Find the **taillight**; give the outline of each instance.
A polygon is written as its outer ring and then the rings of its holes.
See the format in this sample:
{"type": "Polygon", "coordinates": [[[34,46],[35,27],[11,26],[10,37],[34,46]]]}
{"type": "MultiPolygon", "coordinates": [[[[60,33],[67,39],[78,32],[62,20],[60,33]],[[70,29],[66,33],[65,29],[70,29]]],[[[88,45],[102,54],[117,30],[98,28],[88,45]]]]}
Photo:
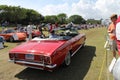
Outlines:
{"type": "Polygon", "coordinates": [[[44,57],[44,56],[40,55],[39,59],[41,63],[42,61],[43,63],[44,57]]]}
{"type": "Polygon", "coordinates": [[[51,58],[48,56],[44,56],[44,63],[49,64],[51,64],[51,58]]]}
{"type": "Polygon", "coordinates": [[[40,55],[39,58],[40,62],[47,64],[51,64],[51,57],[47,56],[40,55]]]}
{"type": "Polygon", "coordinates": [[[18,54],[14,54],[15,58],[18,58],[18,54]]]}
{"type": "Polygon", "coordinates": [[[10,59],[14,59],[15,57],[16,56],[12,53],[9,53],[9,57],[10,59]]]}
{"type": "Polygon", "coordinates": [[[18,58],[18,54],[10,53],[9,56],[10,59],[14,59],[18,58]]]}

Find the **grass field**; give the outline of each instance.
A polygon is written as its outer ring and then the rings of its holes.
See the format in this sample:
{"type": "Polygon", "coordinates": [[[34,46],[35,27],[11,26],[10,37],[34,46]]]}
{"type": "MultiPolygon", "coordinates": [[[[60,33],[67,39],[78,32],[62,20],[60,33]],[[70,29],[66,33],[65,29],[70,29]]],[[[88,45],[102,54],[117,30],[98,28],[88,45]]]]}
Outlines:
{"type": "Polygon", "coordinates": [[[107,60],[109,64],[109,62],[112,58],[112,54],[111,52],[107,53],[107,57],[106,55],[106,51],[103,46],[104,46],[105,42],[106,28],[102,27],[103,28],[97,28],[86,30],[82,30],[78,31],[81,33],[85,33],[87,38],[86,41],[86,46],[82,49],[79,50],[76,55],[72,58],[72,62],[69,68],[65,69],[61,68],[56,71],[52,73],[45,71],[30,69],[26,69],[26,67],[17,65],[12,63],[9,63],[8,60],[8,53],[10,49],[18,45],[19,42],[12,43],[6,42],[5,45],[6,46],[5,48],[0,50],[0,80],[113,80],[113,79],[112,75],[108,72],[107,67],[107,60]]]}
{"type": "Polygon", "coordinates": [[[94,28],[96,29],[85,30],[79,31],[85,33],[86,33],[87,37],[86,45],[93,46],[96,48],[95,53],[95,57],[93,57],[90,68],[87,75],[86,75],[84,79],[87,80],[113,80],[113,77],[112,76],[107,69],[107,67],[109,64],[112,58],[112,54],[111,51],[106,51],[106,49],[104,49],[105,39],[106,41],[105,37],[107,33],[106,32],[106,28],[94,28]]]}

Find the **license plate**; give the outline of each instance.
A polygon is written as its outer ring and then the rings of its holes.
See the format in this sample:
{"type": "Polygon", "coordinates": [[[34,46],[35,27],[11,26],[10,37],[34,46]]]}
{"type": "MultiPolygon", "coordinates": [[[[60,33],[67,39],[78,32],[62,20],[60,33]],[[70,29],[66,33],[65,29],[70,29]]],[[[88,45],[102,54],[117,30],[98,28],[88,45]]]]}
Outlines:
{"type": "Polygon", "coordinates": [[[32,54],[26,54],[25,57],[25,59],[34,60],[34,55],[32,54]]]}

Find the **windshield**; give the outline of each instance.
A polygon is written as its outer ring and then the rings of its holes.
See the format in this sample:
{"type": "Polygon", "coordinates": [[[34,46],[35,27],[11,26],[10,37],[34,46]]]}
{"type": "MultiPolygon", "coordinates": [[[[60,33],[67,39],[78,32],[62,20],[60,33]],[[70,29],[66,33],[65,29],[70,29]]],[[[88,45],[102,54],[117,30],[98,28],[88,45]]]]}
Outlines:
{"type": "Polygon", "coordinates": [[[4,31],[4,33],[15,33],[15,30],[11,29],[4,31]]]}
{"type": "Polygon", "coordinates": [[[75,29],[71,29],[67,30],[69,29],[65,30],[67,29],[63,29],[59,28],[61,29],[54,29],[55,33],[54,35],[58,35],[55,37],[51,37],[43,38],[37,37],[31,40],[68,40],[72,38],[73,37],[74,37],[80,33],[75,29]]]}

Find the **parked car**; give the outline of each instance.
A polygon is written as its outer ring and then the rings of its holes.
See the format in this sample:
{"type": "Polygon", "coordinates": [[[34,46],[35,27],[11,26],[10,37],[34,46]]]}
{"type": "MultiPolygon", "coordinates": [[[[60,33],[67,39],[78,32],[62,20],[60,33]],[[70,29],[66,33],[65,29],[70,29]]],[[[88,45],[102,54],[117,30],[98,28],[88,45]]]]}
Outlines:
{"type": "Polygon", "coordinates": [[[0,36],[3,36],[7,42],[8,41],[12,42],[15,41],[19,41],[26,40],[26,36],[27,37],[25,33],[21,32],[17,32],[13,29],[9,29],[2,31],[0,34],[0,36]]]}
{"type": "Polygon", "coordinates": [[[78,30],[57,30],[55,31],[58,36],[57,38],[40,38],[38,37],[34,38],[30,41],[24,43],[14,48],[9,51],[9,57],[10,61],[15,63],[16,64],[22,65],[33,68],[39,69],[52,71],[53,70],[57,67],[58,67],[63,64],[65,66],[69,66],[71,62],[71,57],[83,46],[84,46],[86,38],[85,34],[81,34],[76,31],[78,30]]]}
{"type": "MultiPolygon", "coordinates": [[[[39,37],[41,35],[40,31],[33,28],[32,33],[32,38],[37,37],[39,37]]],[[[24,32],[27,36],[28,38],[28,35],[26,27],[20,27],[18,30],[18,31],[23,33],[24,32]]]]}
{"type": "Polygon", "coordinates": [[[0,36],[0,49],[4,48],[4,44],[5,40],[3,36],[0,36]]]}
{"type": "MultiPolygon", "coordinates": [[[[39,37],[41,34],[39,30],[32,30],[32,38],[37,37],[39,37]]],[[[26,30],[25,32],[28,38],[28,34],[26,30]]]]}
{"type": "Polygon", "coordinates": [[[33,39],[35,37],[39,37],[41,34],[39,30],[34,30],[33,29],[32,34],[33,39]]]}
{"type": "Polygon", "coordinates": [[[4,44],[5,40],[3,36],[0,36],[0,43],[4,44]]]}

